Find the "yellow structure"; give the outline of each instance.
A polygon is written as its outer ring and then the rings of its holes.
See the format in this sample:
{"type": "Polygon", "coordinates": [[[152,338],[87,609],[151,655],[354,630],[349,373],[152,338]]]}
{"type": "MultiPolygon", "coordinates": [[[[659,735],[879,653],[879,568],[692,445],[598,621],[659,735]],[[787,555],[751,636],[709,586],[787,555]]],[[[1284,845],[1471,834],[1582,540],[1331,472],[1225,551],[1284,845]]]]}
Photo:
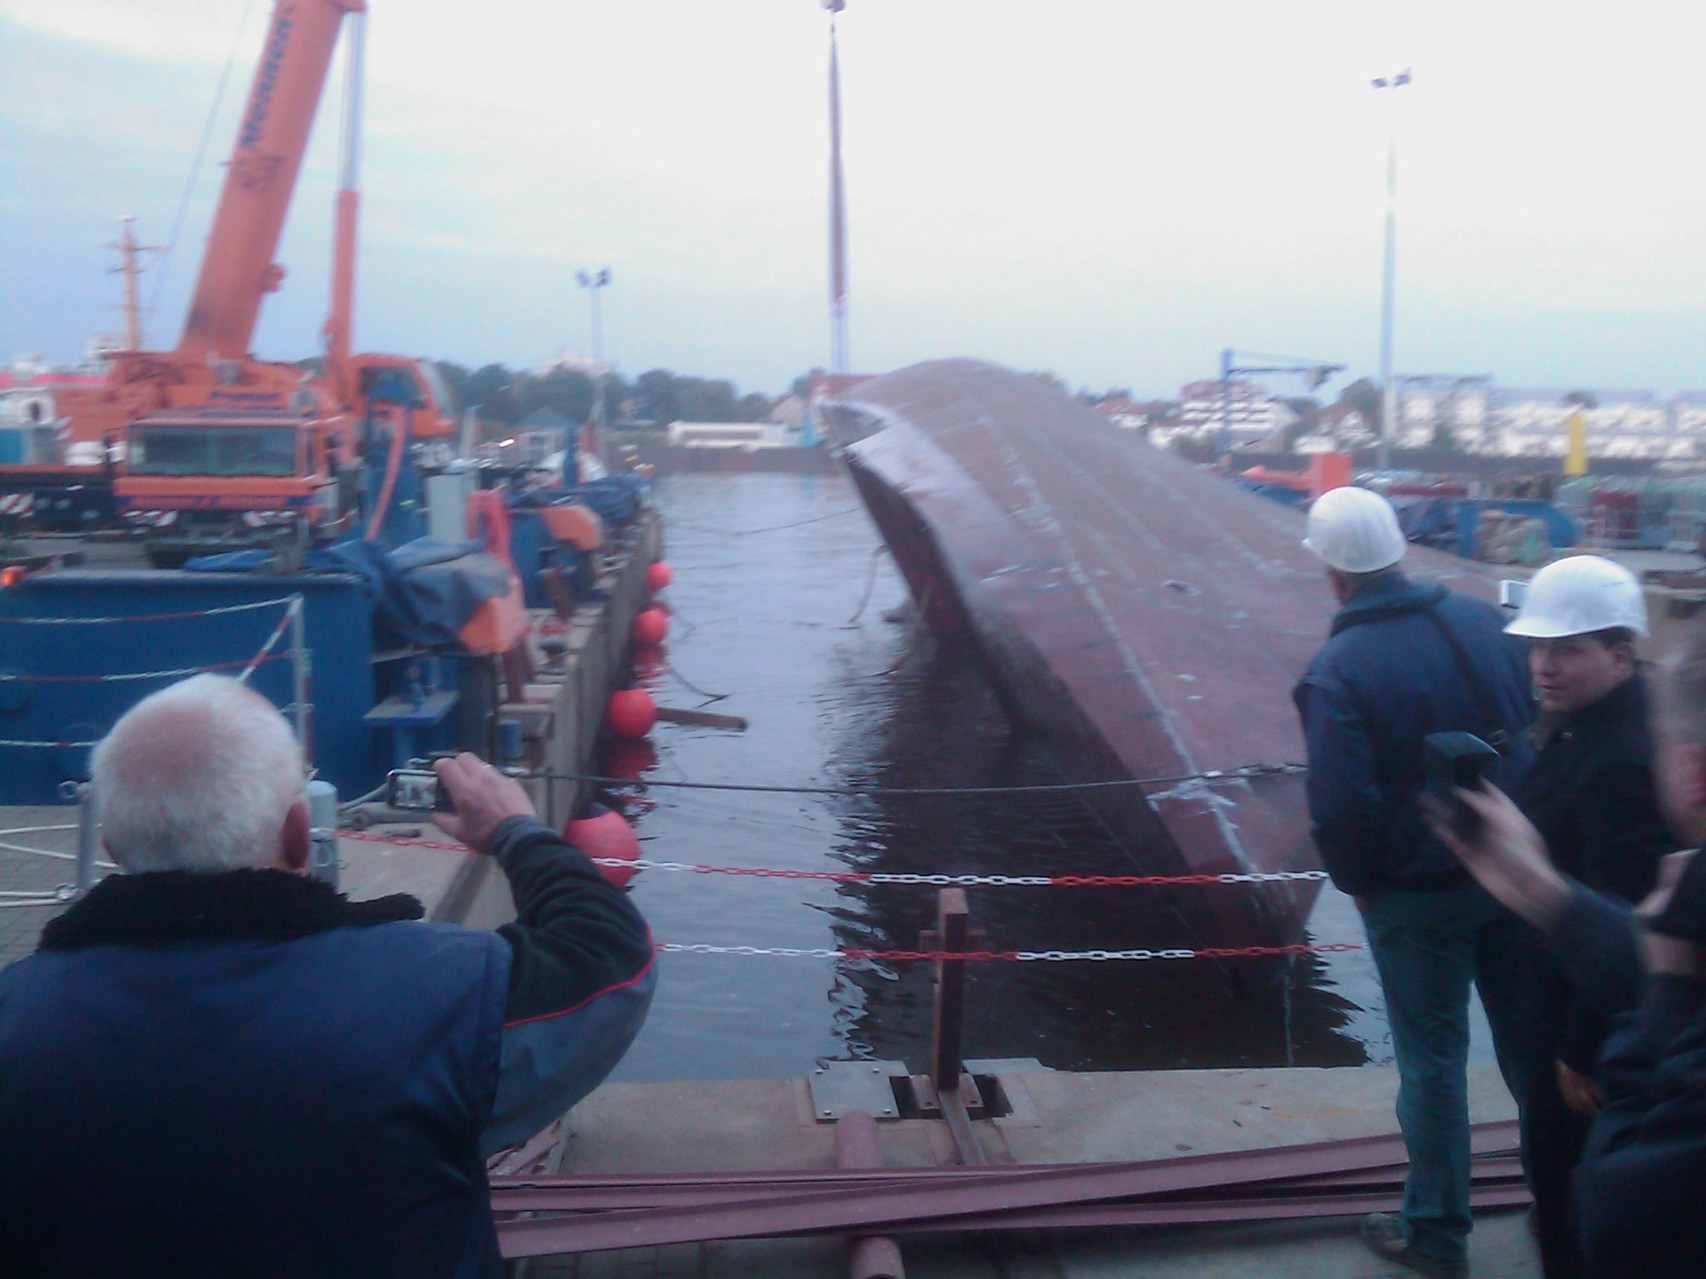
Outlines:
{"type": "Polygon", "coordinates": [[[1584,411],[1578,406],[1572,412],[1567,420],[1568,444],[1564,467],[1564,475],[1571,478],[1585,475],[1589,472],[1586,451],[1586,423],[1584,411]]]}

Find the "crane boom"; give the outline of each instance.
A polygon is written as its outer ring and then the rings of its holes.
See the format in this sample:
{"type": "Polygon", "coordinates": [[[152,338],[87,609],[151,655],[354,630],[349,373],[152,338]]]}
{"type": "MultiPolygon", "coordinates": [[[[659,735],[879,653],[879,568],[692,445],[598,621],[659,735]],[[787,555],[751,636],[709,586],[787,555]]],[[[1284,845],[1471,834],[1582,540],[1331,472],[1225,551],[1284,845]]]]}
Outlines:
{"type": "Polygon", "coordinates": [[[284,271],[273,262],[343,17],[366,8],[365,0],[278,0],[243,114],[179,346],[183,353],[238,360],[248,353],[263,295],[278,288],[284,271]]]}

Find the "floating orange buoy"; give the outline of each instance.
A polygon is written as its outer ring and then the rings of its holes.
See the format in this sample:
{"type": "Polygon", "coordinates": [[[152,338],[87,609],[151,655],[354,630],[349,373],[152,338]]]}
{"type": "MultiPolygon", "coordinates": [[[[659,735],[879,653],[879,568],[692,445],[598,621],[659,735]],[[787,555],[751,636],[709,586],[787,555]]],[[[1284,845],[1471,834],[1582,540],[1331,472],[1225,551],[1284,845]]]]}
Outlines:
{"type": "MultiPolygon", "coordinates": [[[[563,831],[564,839],[594,859],[616,860],[631,863],[639,858],[639,841],[632,827],[623,816],[599,804],[592,803],[582,816],[569,822],[563,831]]],[[[619,888],[626,886],[637,872],[633,866],[612,866],[600,864],[599,870],[611,884],[619,888]]]]}
{"type": "Polygon", "coordinates": [[[649,684],[657,680],[665,668],[666,660],[662,649],[654,644],[636,644],[632,651],[632,670],[635,680],[643,684],[649,684]]]}
{"type": "Polygon", "coordinates": [[[667,562],[659,560],[649,565],[646,571],[646,583],[649,589],[654,592],[662,590],[670,584],[673,579],[673,571],[667,562]]]}
{"type": "Polygon", "coordinates": [[[638,644],[658,645],[662,643],[668,632],[668,618],[666,614],[654,607],[642,611],[636,615],[631,630],[631,637],[638,644]]]}
{"type": "Polygon", "coordinates": [[[606,725],[613,734],[620,738],[637,739],[645,737],[657,721],[657,713],[654,700],[646,690],[638,688],[618,689],[611,694],[607,706],[606,725]]]}

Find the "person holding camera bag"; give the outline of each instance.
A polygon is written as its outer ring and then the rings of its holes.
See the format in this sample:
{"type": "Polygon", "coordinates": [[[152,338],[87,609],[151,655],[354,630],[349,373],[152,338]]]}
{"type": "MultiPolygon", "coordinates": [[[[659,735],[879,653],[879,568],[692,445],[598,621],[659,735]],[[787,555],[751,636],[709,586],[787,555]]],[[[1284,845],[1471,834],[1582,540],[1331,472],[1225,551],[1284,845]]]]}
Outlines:
{"type": "MultiPolygon", "coordinates": [[[[1627,568],[1597,556],[1581,554],[1543,567],[1527,586],[1519,614],[1505,630],[1529,641],[1528,659],[1541,711],[1532,733],[1540,749],[1536,764],[1510,794],[1541,835],[1557,867],[1581,884],[1631,905],[1653,890],[1661,859],[1674,848],[1658,799],[1647,689],[1636,663],[1635,642],[1649,634],[1646,608],[1639,584],[1627,568]]],[[[1607,1021],[1577,992],[1536,935],[1529,972],[1538,1039],[1521,1115],[1523,1164],[1535,1199],[1535,1229],[1546,1279],[1574,1279],[1584,1273],[1571,1207],[1571,1179],[1603,1099],[1593,1071],[1607,1032],[1607,1021]]]]}
{"type": "Polygon", "coordinates": [[[1490,605],[1409,579],[1398,569],[1407,545],[1387,500],[1368,490],[1343,487],[1320,496],[1309,512],[1306,545],[1321,559],[1339,607],[1326,642],[1295,690],[1308,751],[1307,793],[1315,841],[1333,884],[1357,900],[1385,997],[1399,1079],[1397,1113],[1410,1163],[1401,1214],[1374,1213],[1363,1221],[1362,1239],[1377,1255],[1439,1279],[1466,1275],[1470,1177],[1467,1065],[1471,983],[1480,989],[1504,1078],[1521,1106],[1521,1082],[1532,1050],[1523,1001],[1524,926],[1472,880],[1424,823],[1421,800],[1428,780],[1426,737],[1449,732],[1473,734],[1493,746],[1491,776],[1506,787],[1518,782],[1534,756],[1523,732],[1533,715],[1521,645],[1502,633],[1505,619],[1490,605]]]}

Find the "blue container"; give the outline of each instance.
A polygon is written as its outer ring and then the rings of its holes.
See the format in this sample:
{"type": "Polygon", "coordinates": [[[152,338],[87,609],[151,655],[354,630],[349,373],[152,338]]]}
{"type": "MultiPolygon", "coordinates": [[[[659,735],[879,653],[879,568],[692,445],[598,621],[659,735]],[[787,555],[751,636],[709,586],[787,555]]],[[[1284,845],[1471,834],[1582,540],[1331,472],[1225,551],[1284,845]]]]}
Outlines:
{"type": "MultiPolygon", "coordinates": [[[[371,599],[363,579],[349,575],[270,577],[230,574],[62,570],[38,574],[0,592],[0,804],[56,804],[59,782],[86,777],[89,747],[141,698],[200,668],[238,675],[262,650],[287,611],[282,602],[298,592],[304,599],[305,647],[308,653],[313,764],[344,795],[361,794],[375,786],[382,771],[364,715],[373,705],[371,599]]],[[[294,702],[292,643],[288,627],[250,677],[250,684],[282,708],[294,702]]]]}

